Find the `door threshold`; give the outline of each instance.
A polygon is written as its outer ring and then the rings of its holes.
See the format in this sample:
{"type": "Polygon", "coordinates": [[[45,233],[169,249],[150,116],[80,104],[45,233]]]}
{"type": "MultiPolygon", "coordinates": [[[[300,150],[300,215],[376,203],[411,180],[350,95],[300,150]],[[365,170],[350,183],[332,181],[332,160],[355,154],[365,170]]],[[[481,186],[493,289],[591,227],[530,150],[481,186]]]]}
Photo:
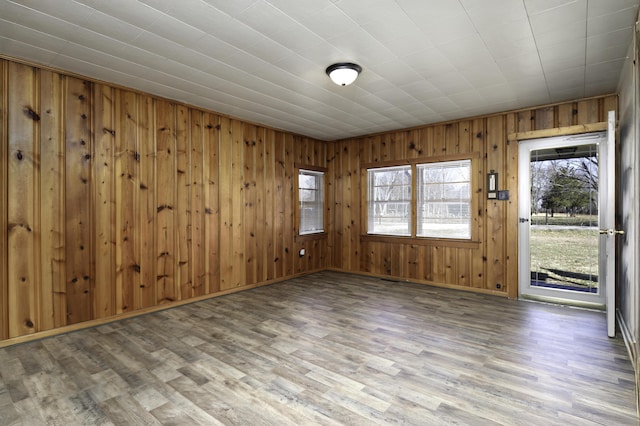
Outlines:
{"type": "Polygon", "coordinates": [[[592,310],[602,311],[606,311],[606,305],[600,303],[588,302],[562,298],[527,294],[521,294],[520,299],[551,304],[573,307],[592,310]]]}

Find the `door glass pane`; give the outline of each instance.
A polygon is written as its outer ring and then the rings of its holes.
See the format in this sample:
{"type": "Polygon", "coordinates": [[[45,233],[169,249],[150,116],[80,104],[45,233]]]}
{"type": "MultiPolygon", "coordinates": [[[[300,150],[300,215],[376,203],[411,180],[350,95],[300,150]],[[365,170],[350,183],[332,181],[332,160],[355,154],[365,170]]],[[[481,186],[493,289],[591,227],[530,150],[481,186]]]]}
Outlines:
{"type": "Polygon", "coordinates": [[[598,247],[599,239],[598,216],[598,144],[574,146],[531,151],[530,166],[531,204],[530,252],[532,286],[591,293],[598,293],[598,247]]]}

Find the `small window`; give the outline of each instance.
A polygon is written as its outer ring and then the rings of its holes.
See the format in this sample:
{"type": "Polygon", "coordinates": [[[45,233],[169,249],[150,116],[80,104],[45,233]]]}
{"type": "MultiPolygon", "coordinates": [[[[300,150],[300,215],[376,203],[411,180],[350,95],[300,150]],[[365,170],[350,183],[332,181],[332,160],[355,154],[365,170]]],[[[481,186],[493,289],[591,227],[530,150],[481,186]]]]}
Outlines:
{"type": "Polygon", "coordinates": [[[411,166],[402,166],[398,167],[391,167],[371,169],[367,170],[368,178],[368,233],[389,235],[406,236],[411,236],[411,166]]]}
{"type": "Polygon", "coordinates": [[[471,160],[466,160],[454,161],[416,165],[418,191],[417,198],[417,236],[421,237],[471,239],[471,160]]]}
{"type": "Polygon", "coordinates": [[[324,172],[299,169],[298,181],[299,191],[299,234],[304,235],[324,232],[324,172]]]}

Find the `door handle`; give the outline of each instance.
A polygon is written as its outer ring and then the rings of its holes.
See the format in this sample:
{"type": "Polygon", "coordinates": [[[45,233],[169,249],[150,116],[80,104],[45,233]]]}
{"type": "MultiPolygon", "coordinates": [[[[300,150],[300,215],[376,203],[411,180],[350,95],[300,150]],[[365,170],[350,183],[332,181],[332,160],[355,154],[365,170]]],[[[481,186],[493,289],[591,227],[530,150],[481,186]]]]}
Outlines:
{"type": "Polygon", "coordinates": [[[625,234],[625,231],[621,230],[607,229],[600,229],[599,232],[601,234],[606,234],[610,236],[616,235],[616,234],[620,235],[625,234]]]}

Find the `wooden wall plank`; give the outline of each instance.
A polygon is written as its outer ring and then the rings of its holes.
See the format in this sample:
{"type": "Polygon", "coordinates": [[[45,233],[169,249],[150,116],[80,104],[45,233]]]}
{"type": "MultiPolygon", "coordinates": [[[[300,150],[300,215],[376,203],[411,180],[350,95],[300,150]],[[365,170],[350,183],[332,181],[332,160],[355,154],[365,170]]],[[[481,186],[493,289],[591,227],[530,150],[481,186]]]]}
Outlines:
{"type": "Polygon", "coordinates": [[[93,288],[94,280],[93,270],[92,223],[92,198],[91,181],[92,145],[91,112],[92,86],[90,82],[74,78],[66,78],[67,94],[65,100],[65,196],[66,238],[65,242],[67,312],[67,324],[73,324],[94,318],[93,288]]]}
{"type": "Polygon", "coordinates": [[[179,104],[176,109],[176,206],[176,229],[177,233],[176,250],[177,265],[176,286],[179,290],[178,296],[179,300],[191,298],[195,295],[192,278],[191,249],[192,216],[191,193],[191,122],[189,109],[179,104]]]}
{"type": "Polygon", "coordinates": [[[115,255],[116,309],[118,313],[127,312],[139,308],[134,301],[134,285],[140,282],[140,260],[135,245],[137,240],[138,222],[136,213],[139,208],[138,202],[139,186],[139,150],[137,144],[137,121],[138,117],[137,96],[134,92],[118,91],[116,106],[116,114],[118,118],[116,126],[114,165],[115,177],[115,197],[117,206],[115,217],[115,255]]]}
{"type": "Polygon", "coordinates": [[[221,240],[221,213],[219,191],[221,186],[220,175],[220,162],[219,153],[221,128],[219,116],[207,112],[204,116],[204,133],[203,148],[204,170],[204,249],[205,255],[206,295],[220,291],[221,240]]]}
{"type": "MultiPolygon", "coordinates": [[[[354,242],[351,230],[351,224],[354,219],[352,215],[352,205],[351,200],[357,200],[360,198],[355,198],[352,192],[352,182],[350,174],[350,163],[353,159],[351,153],[351,149],[358,150],[353,145],[345,142],[341,145],[342,161],[341,167],[342,171],[342,202],[341,206],[342,224],[342,237],[343,257],[342,261],[343,267],[349,270],[353,270],[356,265],[357,256],[354,256],[354,242]]],[[[389,160],[388,140],[382,140],[382,149],[383,153],[382,157],[384,161],[389,160]]]]}
{"type": "Polygon", "coordinates": [[[268,182],[265,175],[265,129],[259,126],[256,131],[254,154],[254,170],[255,192],[254,209],[255,213],[254,217],[255,235],[253,239],[254,245],[253,249],[254,253],[254,260],[256,271],[256,283],[263,282],[266,280],[266,266],[263,253],[265,253],[269,239],[269,229],[266,224],[265,211],[265,205],[266,191],[265,186],[268,182]]]}
{"type": "MultiPolygon", "coordinates": [[[[496,289],[498,284],[504,289],[504,258],[505,254],[504,250],[505,232],[504,228],[505,224],[505,206],[503,202],[492,200],[488,200],[487,205],[486,250],[487,263],[486,276],[486,287],[492,289],[496,289]]],[[[494,170],[498,172],[505,170],[504,166],[505,162],[504,157],[504,143],[506,140],[503,127],[503,120],[501,116],[487,118],[487,164],[486,166],[488,171],[494,170]]],[[[506,176],[504,172],[499,174],[498,179],[498,189],[505,189],[506,176]]]]}
{"type": "Polygon", "coordinates": [[[135,305],[143,308],[154,306],[157,300],[157,263],[156,256],[158,252],[157,247],[157,234],[156,171],[156,155],[157,157],[155,122],[155,102],[152,97],[140,95],[138,102],[138,133],[140,154],[139,189],[139,229],[140,263],[140,281],[136,288],[135,305]]]}
{"type": "Polygon", "coordinates": [[[458,139],[457,146],[458,148],[457,153],[471,153],[472,139],[473,137],[472,132],[473,130],[471,121],[461,121],[458,126],[458,139]]]}
{"type": "Polygon", "coordinates": [[[62,123],[64,95],[64,77],[43,69],[40,74],[41,124],[40,142],[41,162],[41,182],[40,205],[45,214],[41,213],[41,261],[42,265],[41,290],[40,330],[46,330],[66,325],[65,271],[64,246],[65,242],[64,215],[64,188],[65,184],[64,165],[64,136],[62,123]]]}
{"type": "Polygon", "coordinates": [[[294,144],[293,135],[289,134],[284,134],[284,180],[283,184],[284,192],[284,220],[283,225],[284,251],[282,255],[284,259],[284,275],[289,276],[294,273],[294,230],[296,227],[294,223],[294,198],[293,194],[294,188],[294,144]]]}
{"type": "Polygon", "coordinates": [[[602,98],[593,98],[584,100],[577,102],[577,106],[578,112],[577,116],[578,122],[577,124],[593,123],[606,120],[602,119],[601,108],[601,104],[602,98]]]}
{"type": "MultiPolygon", "coordinates": [[[[348,270],[343,262],[343,254],[344,250],[343,241],[344,236],[342,209],[344,197],[343,192],[343,184],[344,172],[342,164],[343,160],[343,156],[341,152],[342,144],[337,142],[333,144],[333,154],[332,158],[333,172],[332,174],[333,184],[332,192],[333,196],[333,201],[331,206],[333,210],[333,214],[331,219],[333,230],[332,234],[333,240],[333,267],[348,270]]],[[[364,234],[368,231],[364,229],[360,232],[364,234]]],[[[378,158],[376,154],[372,150],[372,154],[378,158]]],[[[378,147],[378,144],[373,145],[378,147]]]]}
{"type": "MultiPolygon", "coordinates": [[[[295,166],[291,175],[292,181],[292,192],[293,196],[292,203],[292,207],[294,210],[294,217],[292,223],[292,231],[294,242],[290,249],[293,254],[293,260],[292,269],[293,273],[298,273],[302,270],[303,266],[306,262],[307,256],[302,257],[298,255],[299,251],[305,244],[295,240],[299,233],[299,213],[295,214],[296,206],[298,186],[298,177],[295,166]]],[[[302,139],[299,135],[293,135],[293,142],[291,154],[291,159],[294,165],[307,164],[305,159],[306,153],[306,148],[303,144],[302,139]]]]}
{"type": "Polygon", "coordinates": [[[456,284],[462,287],[470,287],[471,263],[471,257],[472,251],[468,249],[457,249],[457,258],[453,260],[456,266],[457,280],[456,284]]]}
{"type": "MultiPolygon", "coordinates": [[[[94,109],[93,113],[95,134],[93,160],[93,191],[95,195],[95,219],[94,223],[95,243],[95,289],[94,310],[96,318],[104,318],[116,314],[116,307],[115,294],[113,290],[115,266],[114,250],[116,246],[115,233],[115,212],[114,208],[117,204],[114,187],[114,161],[116,145],[116,122],[115,113],[116,89],[106,85],[96,85],[94,92],[94,109]]],[[[61,166],[57,172],[61,174],[65,171],[61,166]]],[[[60,206],[61,212],[64,207],[60,206]]]]}
{"type": "Polygon", "coordinates": [[[220,140],[219,144],[220,148],[219,154],[220,162],[219,168],[220,190],[220,271],[220,289],[225,290],[233,287],[232,276],[234,262],[233,243],[233,222],[232,195],[234,191],[232,176],[232,135],[231,120],[225,117],[220,117],[220,140]]]}
{"type": "Polygon", "coordinates": [[[434,156],[446,155],[447,151],[445,136],[445,125],[437,125],[433,127],[433,140],[432,145],[433,149],[432,154],[434,156]]]}
{"type": "Polygon", "coordinates": [[[576,124],[577,105],[571,103],[567,103],[559,105],[557,108],[558,112],[558,127],[566,127],[571,126],[576,124]]]}
{"type": "MultiPolygon", "coordinates": [[[[506,171],[505,189],[509,191],[510,198],[505,204],[505,250],[503,256],[505,260],[505,278],[504,282],[505,290],[510,298],[518,298],[518,237],[519,212],[518,199],[518,166],[512,167],[505,167],[506,171]]],[[[505,155],[507,165],[517,165],[519,148],[517,142],[506,140],[505,155]]],[[[510,114],[505,117],[506,127],[506,135],[515,131],[516,122],[513,114],[510,114]]]]}
{"type": "Polygon", "coordinates": [[[10,63],[6,60],[0,59],[0,200],[3,200],[0,204],[0,340],[4,340],[9,338],[9,313],[8,282],[9,278],[8,263],[8,205],[9,197],[8,193],[9,145],[8,113],[9,93],[9,67],[10,63]]]}
{"type": "Polygon", "coordinates": [[[169,303],[179,299],[179,290],[177,286],[176,271],[177,256],[176,249],[176,226],[175,222],[176,196],[176,105],[168,101],[157,100],[156,105],[156,144],[157,148],[156,159],[156,198],[157,208],[156,224],[157,250],[156,254],[157,268],[156,296],[158,304],[169,303]]]}
{"type": "Polygon", "coordinates": [[[192,279],[192,296],[198,296],[207,294],[207,279],[205,241],[206,236],[204,232],[206,227],[205,198],[204,189],[206,185],[204,154],[205,150],[204,145],[205,135],[204,112],[193,110],[190,117],[190,170],[191,176],[190,181],[191,228],[189,234],[190,241],[188,258],[191,259],[190,272],[192,279]]]}
{"type": "Polygon", "coordinates": [[[242,166],[244,170],[243,176],[244,180],[243,184],[244,202],[243,212],[244,216],[244,242],[245,270],[246,284],[253,284],[257,282],[257,259],[258,255],[257,248],[256,239],[259,228],[256,223],[257,217],[257,170],[256,172],[258,158],[257,151],[257,131],[256,126],[246,124],[243,129],[243,143],[244,149],[242,166]]]}
{"type": "Polygon", "coordinates": [[[528,131],[535,130],[535,112],[532,110],[525,110],[527,111],[522,111],[518,113],[518,119],[517,124],[518,128],[518,132],[524,132],[528,131]]]}
{"type": "Polygon", "coordinates": [[[262,254],[262,259],[264,271],[264,280],[273,280],[276,276],[275,259],[278,255],[275,250],[275,241],[277,237],[275,223],[275,218],[276,204],[274,199],[276,192],[275,169],[276,165],[275,158],[275,136],[275,131],[270,129],[265,129],[264,138],[264,231],[265,229],[262,254]]]}
{"type": "Polygon", "coordinates": [[[608,111],[618,111],[618,97],[614,95],[615,96],[608,96],[603,99],[603,106],[601,110],[601,114],[598,121],[603,122],[608,121],[608,111]]]}
{"type": "Polygon", "coordinates": [[[286,262],[285,255],[286,243],[284,237],[285,220],[286,216],[285,207],[285,171],[286,167],[285,156],[285,135],[281,132],[276,132],[275,136],[274,155],[274,181],[275,179],[274,200],[275,207],[274,216],[274,251],[273,260],[275,268],[275,277],[281,277],[285,276],[285,266],[286,262]]]}
{"type": "Polygon", "coordinates": [[[244,149],[244,124],[238,120],[231,120],[231,126],[232,148],[231,165],[232,199],[231,203],[232,221],[232,237],[230,241],[232,248],[231,252],[233,256],[232,262],[233,264],[231,280],[231,288],[243,286],[246,282],[245,232],[245,223],[244,219],[245,199],[246,195],[245,190],[244,149]]]}
{"type": "Polygon", "coordinates": [[[460,152],[460,142],[459,127],[459,123],[451,123],[444,126],[444,145],[442,154],[454,154],[460,152]]]}
{"type": "Polygon", "coordinates": [[[556,117],[556,113],[557,107],[553,106],[546,107],[540,108],[535,111],[535,130],[549,129],[558,127],[556,117]]]}
{"type": "Polygon", "coordinates": [[[10,62],[8,72],[9,87],[13,89],[8,94],[8,152],[7,207],[8,236],[7,240],[8,254],[7,304],[9,308],[8,323],[8,337],[15,337],[36,332],[37,312],[38,277],[35,273],[35,263],[36,235],[40,232],[36,227],[36,205],[35,180],[39,177],[38,146],[36,139],[38,134],[39,120],[37,71],[31,67],[10,62]]]}

